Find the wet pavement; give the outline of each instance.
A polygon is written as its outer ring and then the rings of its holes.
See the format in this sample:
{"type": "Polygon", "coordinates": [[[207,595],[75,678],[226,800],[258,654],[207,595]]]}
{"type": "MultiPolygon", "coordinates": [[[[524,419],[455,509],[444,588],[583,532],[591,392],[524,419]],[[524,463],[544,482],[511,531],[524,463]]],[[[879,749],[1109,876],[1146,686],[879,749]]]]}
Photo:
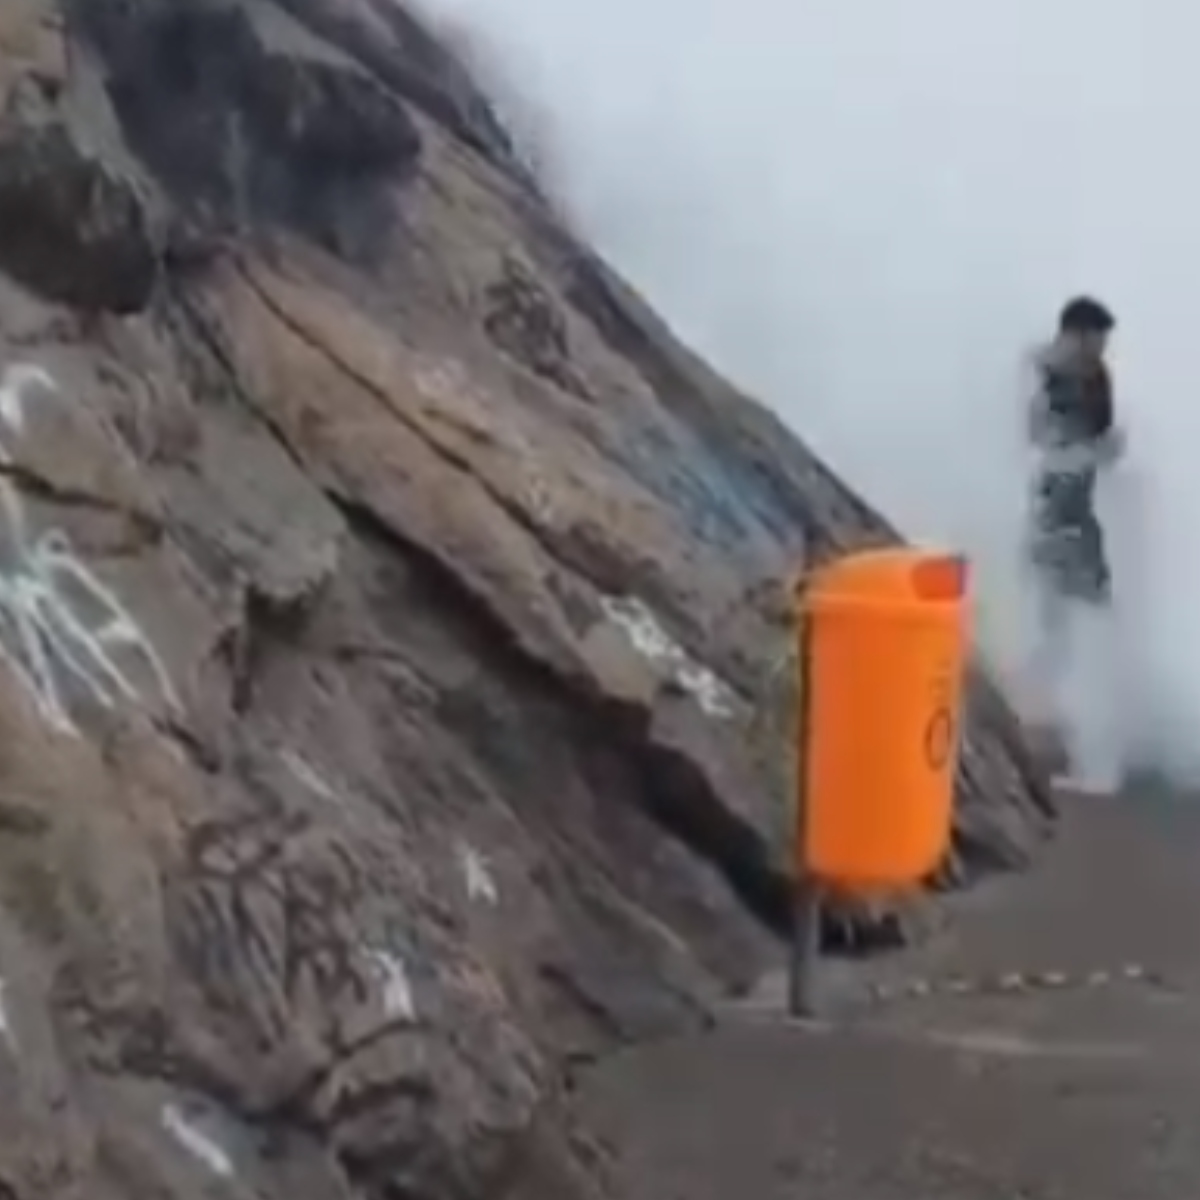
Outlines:
{"type": "Polygon", "coordinates": [[[602,1064],[585,1079],[576,1100],[580,1118],[612,1149],[615,1189],[630,1200],[1087,1200],[1194,1200],[1200,1190],[1200,801],[1146,788],[1121,799],[1065,798],[1062,832],[1031,874],[1003,879],[953,903],[946,928],[921,949],[863,968],[835,964],[825,975],[822,1022],[798,1026],[782,1018],[782,977],[769,978],[710,1035],[636,1051],[602,1064]],[[944,990],[953,980],[1026,980],[1043,983],[959,994],[944,990]],[[872,1002],[872,989],[921,980],[931,994],[872,1002]]]}

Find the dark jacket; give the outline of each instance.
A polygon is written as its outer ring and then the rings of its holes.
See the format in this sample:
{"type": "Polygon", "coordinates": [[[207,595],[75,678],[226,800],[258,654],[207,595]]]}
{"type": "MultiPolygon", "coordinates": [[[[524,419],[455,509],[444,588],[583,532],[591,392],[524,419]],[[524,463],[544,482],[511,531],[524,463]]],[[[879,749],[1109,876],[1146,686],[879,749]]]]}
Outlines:
{"type": "Polygon", "coordinates": [[[1114,412],[1111,378],[1106,366],[1102,362],[1087,370],[1063,368],[1051,363],[1039,363],[1040,394],[1036,401],[1040,410],[1035,415],[1035,442],[1047,448],[1060,448],[1101,441],[1113,430],[1114,412]]]}

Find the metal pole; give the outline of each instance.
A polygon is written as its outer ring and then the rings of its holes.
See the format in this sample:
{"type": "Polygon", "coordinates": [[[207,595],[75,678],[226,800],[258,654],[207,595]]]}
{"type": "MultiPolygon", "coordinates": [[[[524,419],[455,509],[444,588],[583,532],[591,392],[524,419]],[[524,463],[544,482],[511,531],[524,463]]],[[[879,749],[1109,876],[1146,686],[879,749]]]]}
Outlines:
{"type": "Polygon", "coordinates": [[[810,879],[801,878],[796,881],[793,910],[793,934],[791,944],[788,995],[788,1014],[795,1018],[812,1018],[818,1016],[817,991],[819,958],[820,904],[819,890],[810,879]]]}
{"type": "Polygon", "coordinates": [[[802,592],[797,588],[797,656],[796,679],[798,694],[795,734],[794,822],[792,832],[793,881],[792,934],[790,941],[788,981],[788,1012],[791,1017],[810,1018],[817,1015],[817,978],[820,954],[821,897],[819,885],[808,871],[804,856],[808,772],[807,765],[811,707],[810,666],[811,632],[809,620],[804,609],[802,592]]]}

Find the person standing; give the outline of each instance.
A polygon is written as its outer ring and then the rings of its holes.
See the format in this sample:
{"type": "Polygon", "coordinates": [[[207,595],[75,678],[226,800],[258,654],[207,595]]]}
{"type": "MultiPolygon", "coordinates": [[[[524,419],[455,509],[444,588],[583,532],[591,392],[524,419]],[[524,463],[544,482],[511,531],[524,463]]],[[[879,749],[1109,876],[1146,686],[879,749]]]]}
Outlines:
{"type": "MultiPolygon", "coordinates": [[[[1124,436],[1116,418],[1112,382],[1105,355],[1116,321],[1108,307],[1090,296],[1073,297],[1061,308],[1055,337],[1032,355],[1036,381],[1028,415],[1028,434],[1035,456],[1030,523],[1029,554],[1036,591],[1037,635],[1034,666],[1041,681],[1043,702],[1061,690],[1067,669],[1077,666],[1071,656],[1073,613],[1092,626],[1112,608],[1112,580],[1103,527],[1095,509],[1098,474],[1117,461],[1124,451],[1124,436]]],[[[1050,725],[1058,727],[1059,713],[1050,713],[1050,725]]]]}

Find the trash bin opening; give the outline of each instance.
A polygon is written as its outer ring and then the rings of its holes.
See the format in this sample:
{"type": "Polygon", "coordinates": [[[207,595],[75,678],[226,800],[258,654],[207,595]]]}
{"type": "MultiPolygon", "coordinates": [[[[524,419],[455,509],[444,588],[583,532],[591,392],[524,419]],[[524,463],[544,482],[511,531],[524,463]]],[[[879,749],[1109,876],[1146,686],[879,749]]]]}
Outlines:
{"type": "Polygon", "coordinates": [[[961,599],[966,590],[967,570],[965,559],[957,554],[922,559],[913,566],[911,579],[914,593],[918,599],[929,601],[961,599]]]}

